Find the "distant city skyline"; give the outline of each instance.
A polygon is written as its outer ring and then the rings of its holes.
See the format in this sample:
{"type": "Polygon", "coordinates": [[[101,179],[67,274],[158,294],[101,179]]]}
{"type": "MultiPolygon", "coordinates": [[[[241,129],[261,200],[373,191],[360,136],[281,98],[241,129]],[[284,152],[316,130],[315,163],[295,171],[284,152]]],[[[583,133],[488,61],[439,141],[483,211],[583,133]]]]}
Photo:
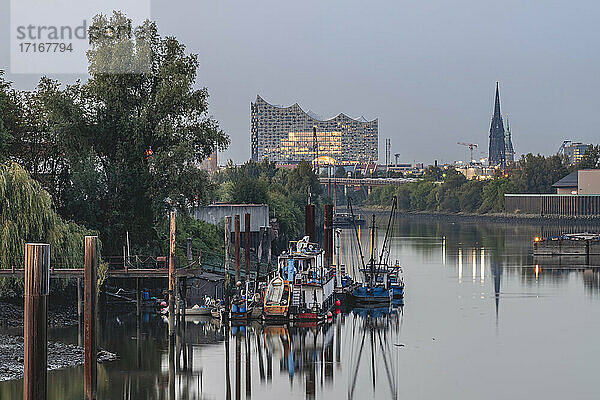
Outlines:
{"type": "MultiPolygon", "coordinates": [[[[198,86],[206,86],[209,92],[210,112],[231,137],[230,149],[218,155],[221,164],[232,158],[237,163],[250,159],[250,103],[258,93],[283,105],[298,103],[304,109],[326,117],[342,112],[352,117],[379,118],[379,160],[384,159],[386,138],[391,138],[391,154],[400,153],[399,162],[449,162],[468,159],[470,151],[456,142],[477,143],[474,158],[487,157],[490,114],[494,101],[493,84],[501,81],[503,111],[509,113],[516,159],[524,153],[554,154],[565,140],[597,144],[599,135],[596,118],[600,88],[600,56],[594,51],[600,43],[595,20],[600,11],[600,3],[591,1],[524,2],[513,0],[501,2],[427,0],[409,3],[382,0],[367,4],[353,0],[286,2],[267,0],[260,2],[201,2],[179,1],[165,3],[153,0],[151,10],[152,18],[157,21],[160,34],[174,36],[184,44],[187,52],[199,54],[198,86]]],[[[33,89],[40,76],[6,74],[17,89],[33,89]]],[[[9,40],[0,41],[0,68],[9,69],[9,40]]],[[[8,1],[0,4],[0,26],[10,27],[8,1]]],[[[86,76],[57,75],[53,77],[69,83],[86,76]]]]}

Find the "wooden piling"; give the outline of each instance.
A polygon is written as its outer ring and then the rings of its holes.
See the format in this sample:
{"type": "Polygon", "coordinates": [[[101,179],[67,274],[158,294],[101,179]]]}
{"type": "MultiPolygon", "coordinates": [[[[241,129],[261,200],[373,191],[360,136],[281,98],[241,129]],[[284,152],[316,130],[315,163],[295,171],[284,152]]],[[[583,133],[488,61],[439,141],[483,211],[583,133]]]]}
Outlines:
{"type": "Polygon", "coordinates": [[[50,244],[40,244],[26,243],[25,248],[25,280],[24,317],[24,379],[23,400],[45,400],[47,395],[47,296],[49,292],[50,258],[50,244]]]}
{"type": "Polygon", "coordinates": [[[84,329],[84,396],[85,400],[96,400],[97,396],[97,359],[96,336],[96,302],[97,280],[98,252],[97,254],[97,236],[85,236],[85,243],[84,280],[84,312],[85,316],[84,329]]]}
{"type": "Polygon", "coordinates": [[[187,245],[186,252],[188,267],[193,263],[193,257],[192,242],[192,238],[187,238],[187,245]]]}
{"type": "Polygon", "coordinates": [[[333,206],[327,203],[324,207],[324,257],[325,267],[328,268],[331,266],[333,258],[332,259],[333,253],[333,206]]]}
{"type": "Polygon", "coordinates": [[[240,222],[240,218],[239,214],[234,216],[235,242],[234,244],[235,248],[235,281],[236,285],[240,278],[240,222]]]}
{"type": "Polygon", "coordinates": [[[137,278],[136,276],[136,316],[139,318],[141,314],[141,302],[140,283],[140,278],[137,278]]]}
{"type": "Polygon", "coordinates": [[[224,216],[224,235],[225,245],[224,243],[225,251],[224,267],[225,269],[224,296],[225,304],[228,310],[229,304],[229,278],[230,280],[229,271],[229,258],[230,240],[231,216],[224,216]]]}
{"type": "Polygon", "coordinates": [[[176,289],[175,274],[175,232],[176,228],[175,223],[175,211],[170,211],[170,222],[169,245],[169,279],[169,302],[168,306],[169,316],[169,335],[171,336],[175,334],[175,293],[176,289]]]}
{"type": "Polygon", "coordinates": [[[244,246],[245,254],[245,271],[246,281],[249,281],[250,277],[250,214],[246,212],[245,217],[245,238],[244,236],[245,242],[244,246]]]}
{"type": "Polygon", "coordinates": [[[315,206],[312,204],[307,204],[305,207],[305,236],[308,236],[310,242],[315,242],[315,206]]]}
{"type": "Polygon", "coordinates": [[[82,285],[81,278],[77,277],[77,306],[78,320],[80,321],[82,320],[83,312],[83,300],[82,285]]]}

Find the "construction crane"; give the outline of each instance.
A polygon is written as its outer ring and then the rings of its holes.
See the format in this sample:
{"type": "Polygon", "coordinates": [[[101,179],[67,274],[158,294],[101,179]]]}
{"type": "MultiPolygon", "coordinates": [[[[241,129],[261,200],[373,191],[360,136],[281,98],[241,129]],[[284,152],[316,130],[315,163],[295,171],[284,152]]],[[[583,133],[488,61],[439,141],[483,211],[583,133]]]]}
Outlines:
{"type": "Polygon", "coordinates": [[[470,165],[473,161],[473,149],[478,147],[478,145],[473,143],[469,143],[459,142],[457,144],[465,146],[469,148],[470,152],[470,158],[469,163],[470,165]]]}

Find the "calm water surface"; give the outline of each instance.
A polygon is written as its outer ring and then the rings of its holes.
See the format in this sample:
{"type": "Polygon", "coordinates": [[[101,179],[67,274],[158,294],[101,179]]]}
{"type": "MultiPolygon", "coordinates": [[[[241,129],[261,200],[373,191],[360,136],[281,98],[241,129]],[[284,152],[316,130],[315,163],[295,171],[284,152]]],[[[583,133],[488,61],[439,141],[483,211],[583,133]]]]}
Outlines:
{"type": "MultiPolygon", "coordinates": [[[[101,326],[100,346],[119,354],[120,360],[100,365],[98,371],[99,399],[372,399],[437,399],[505,399],[509,398],[572,399],[595,399],[600,397],[600,387],[597,382],[597,363],[600,358],[600,277],[597,269],[573,264],[576,260],[560,260],[563,265],[531,258],[531,240],[535,235],[553,232],[562,228],[503,224],[415,222],[409,221],[397,224],[391,243],[391,258],[399,260],[404,269],[406,285],[405,304],[383,309],[356,309],[338,314],[332,324],[299,326],[264,326],[258,323],[243,327],[226,327],[211,319],[189,319],[179,326],[177,341],[169,346],[167,325],[161,317],[147,315],[138,323],[133,315],[109,316],[101,326]]],[[[49,400],[82,399],[83,366],[49,372],[49,400]]],[[[22,380],[0,383],[0,397],[18,399],[22,397],[22,380]]],[[[79,340],[77,327],[49,331],[51,339],[75,343],[79,340]]],[[[346,254],[357,250],[351,239],[351,232],[343,231],[343,246],[346,254]]]]}

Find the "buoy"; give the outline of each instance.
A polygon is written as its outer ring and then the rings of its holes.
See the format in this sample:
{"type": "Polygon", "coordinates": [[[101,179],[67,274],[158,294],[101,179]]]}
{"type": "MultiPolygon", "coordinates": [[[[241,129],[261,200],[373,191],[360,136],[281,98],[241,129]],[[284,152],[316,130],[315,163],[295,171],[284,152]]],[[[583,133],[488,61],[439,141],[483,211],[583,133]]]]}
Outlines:
{"type": "Polygon", "coordinates": [[[338,306],[338,308],[341,304],[341,302],[338,298],[335,302],[335,306],[338,306]]]}
{"type": "Polygon", "coordinates": [[[327,313],[327,317],[330,318],[332,317],[332,313],[330,311],[327,313]]]}

